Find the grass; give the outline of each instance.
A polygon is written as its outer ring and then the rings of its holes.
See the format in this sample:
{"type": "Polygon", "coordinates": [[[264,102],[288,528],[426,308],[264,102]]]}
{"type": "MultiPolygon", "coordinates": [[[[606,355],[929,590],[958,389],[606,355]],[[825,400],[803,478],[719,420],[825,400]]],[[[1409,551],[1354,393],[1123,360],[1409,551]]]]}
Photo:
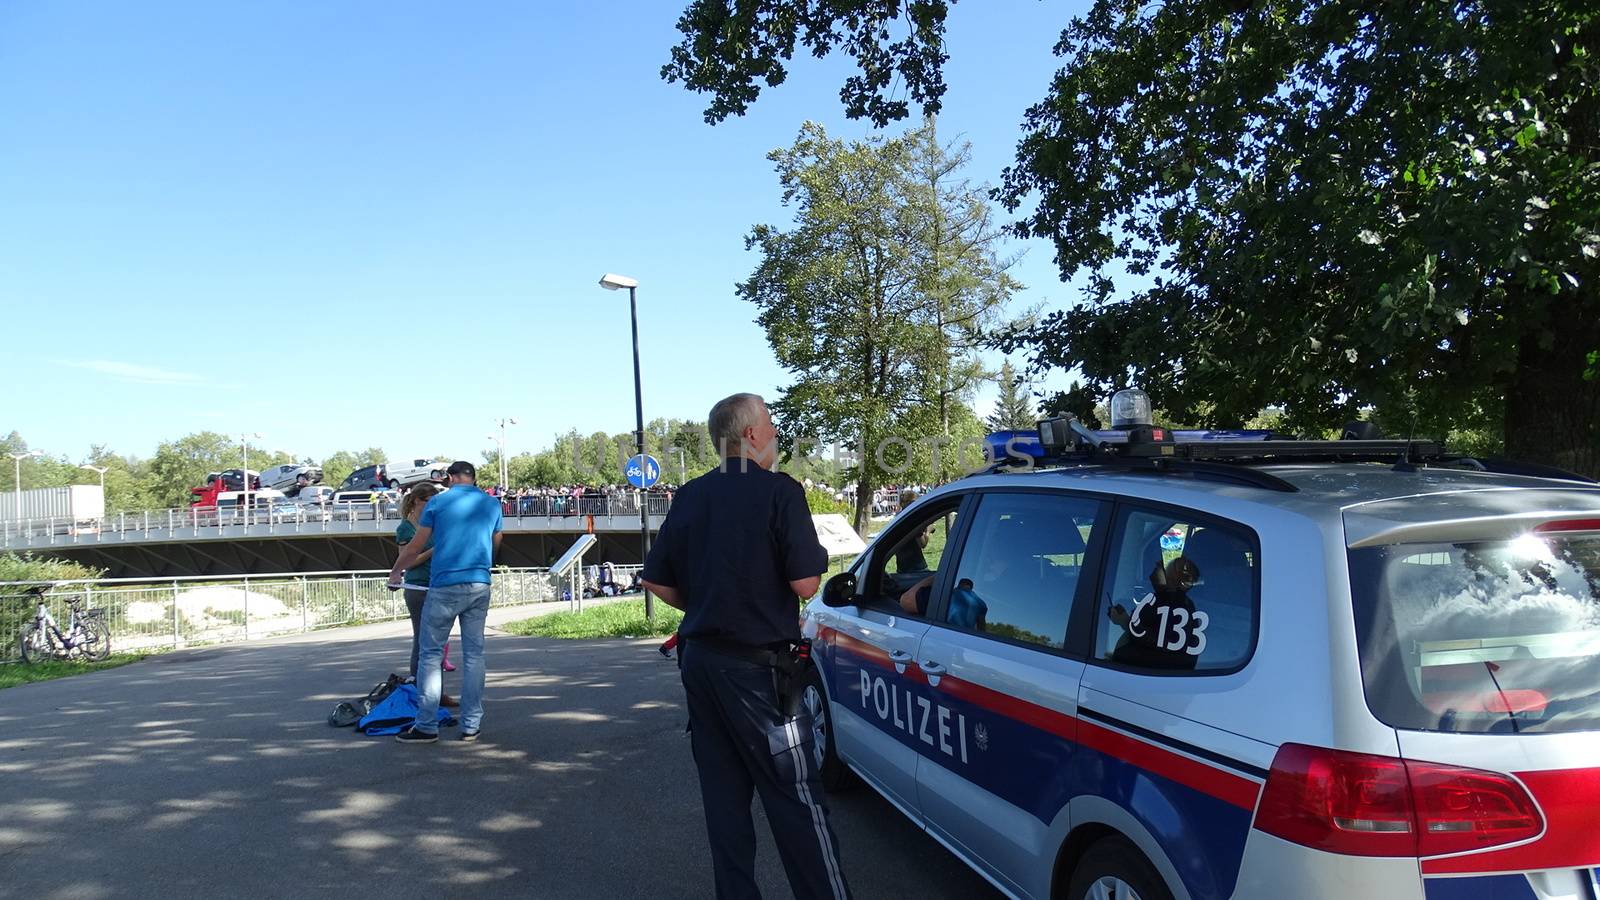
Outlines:
{"type": "Polygon", "coordinates": [[[113,654],[105,660],[97,662],[71,661],[43,661],[32,664],[17,662],[0,666],[0,690],[23,684],[51,680],[103,669],[115,668],[145,658],[149,652],[113,654]]]}
{"type": "Polygon", "coordinates": [[[666,636],[675,632],[682,619],[682,613],[657,600],[655,604],[655,621],[646,621],[643,599],[589,607],[579,612],[563,611],[512,622],[500,626],[501,631],[519,635],[574,639],[615,638],[653,636],[666,636]]]}

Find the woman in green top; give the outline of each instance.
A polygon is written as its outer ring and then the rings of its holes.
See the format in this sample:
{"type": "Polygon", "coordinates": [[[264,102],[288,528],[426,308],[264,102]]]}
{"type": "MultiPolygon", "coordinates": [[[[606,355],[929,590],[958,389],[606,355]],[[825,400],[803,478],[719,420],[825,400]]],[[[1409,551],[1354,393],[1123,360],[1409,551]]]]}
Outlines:
{"type": "MultiPolygon", "coordinates": [[[[404,573],[404,597],[410,617],[413,635],[409,672],[415,677],[418,657],[421,617],[431,576],[430,563],[433,550],[431,543],[418,558],[418,563],[404,573]]],[[[396,530],[396,542],[403,548],[415,537],[423,510],[429,500],[442,490],[439,485],[430,481],[419,484],[406,493],[401,505],[401,522],[396,530]]]]}

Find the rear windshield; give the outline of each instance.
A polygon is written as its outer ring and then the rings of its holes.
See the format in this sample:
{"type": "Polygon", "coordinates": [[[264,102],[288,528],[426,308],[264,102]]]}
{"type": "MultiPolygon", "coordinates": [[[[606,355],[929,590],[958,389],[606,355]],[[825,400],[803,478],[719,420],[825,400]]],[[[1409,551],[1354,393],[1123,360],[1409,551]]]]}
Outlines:
{"type": "Polygon", "coordinates": [[[1468,733],[1544,733],[1600,730],[1600,534],[1527,535],[1514,540],[1488,543],[1408,544],[1350,550],[1352,589],[1367,702],[1377,718],[1399,729],[1468,733]]]}

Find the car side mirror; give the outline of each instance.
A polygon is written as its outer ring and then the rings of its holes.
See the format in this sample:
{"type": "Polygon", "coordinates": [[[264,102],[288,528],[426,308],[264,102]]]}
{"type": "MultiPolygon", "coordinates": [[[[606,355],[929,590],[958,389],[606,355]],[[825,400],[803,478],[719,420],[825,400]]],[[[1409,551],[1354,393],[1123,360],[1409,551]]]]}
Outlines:
{"type": "Polygon", "coordinates": [[[855,575],[848,572],[843,572],[830,578],[824,586],[821,599],[826,606],[835,608],[854,605],[857,599],[855,592],[857,581],[855,575]]]}

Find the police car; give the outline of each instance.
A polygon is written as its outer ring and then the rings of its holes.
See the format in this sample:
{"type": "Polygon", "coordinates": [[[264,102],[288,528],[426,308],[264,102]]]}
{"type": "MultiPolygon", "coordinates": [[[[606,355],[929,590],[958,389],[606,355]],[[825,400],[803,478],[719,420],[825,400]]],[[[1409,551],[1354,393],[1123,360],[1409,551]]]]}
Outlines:
{"type": "Polygon", "coordinates": [[[1259,432],[1173,434],[1150,426],[1148,398],[1126,391],[1113,400],[1113,432],[1090,432],[1071,418],[1042,421],[1038,435],[995,435],[995,467],[929,493],[900,515],[803,613],[818,668],[804,698],[814,726],[816,762],[831,789],[859,776],[1007,895],[1031,898],[1177,900],[1332,898],[1535,900],[1600,897],[1600,484],[1570,474],[1515,463],[1449,457],[1427,441],[1287,441],[1259,432]]]}

